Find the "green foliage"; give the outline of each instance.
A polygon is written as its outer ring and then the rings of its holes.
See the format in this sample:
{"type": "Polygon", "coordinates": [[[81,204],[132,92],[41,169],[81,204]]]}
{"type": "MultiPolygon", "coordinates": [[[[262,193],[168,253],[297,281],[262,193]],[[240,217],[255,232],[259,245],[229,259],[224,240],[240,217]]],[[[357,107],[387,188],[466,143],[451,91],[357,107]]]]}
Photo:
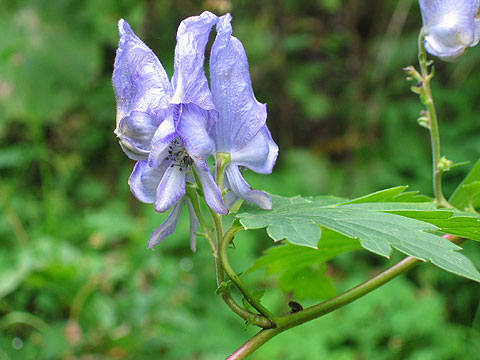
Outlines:
{"type": "MultiPolygon", "coordinates": [[[[448,271],[480,282],[480,274],[466,257],[458,252],[458,246],[433,233],[441,229],[430,222],[436,222],[439,217],[444,229],[464,231],[465,222],[458,222],[452,211],[446,220],[444,210],[437,211],[428,209],[430,223],[409,217],[396,215],[411,204],[397,203],[370,203],[365,201],[382,199],[396,193],[399,189],[395,187],[394,191],[388,190],[384,197],[381,192],[358,199],[350,204],[334,197],[292,198],[273,196],[274,206],[273,210],[267,211],[249,206],[237,215],[245,229],[266,228],[268,235],[275,241],[285,240],[293,244],[316,248],[322,236],[321,226],[327,228],[359,241],[364,249],[389,258],[393,247],[407,255],[426,261],[430,261],[437,266],[448,271]],[[392,214],[397,210],[397,214],[392,214]]],[[[468,233],[480,233],[480,221],[476,218],[468,217],[466,222],[471,229],[468,233]]],[[[425,210],[423,203],[419,203],[421,207],[425,210]]],[[[408,211],[409,216],[413,212],[408,211]]],[[[417,203],[412,204],[417,207],[417,203]]]]}
{"type": "Polygon", "coordinates": [[[480,204],[480,161],[477,162],[468,174],[464,179],[458,186],[454,192],[451,196],[449,200],[450,203],[457,208],[467,210],[474,211],[480,204]]]}
{"type": "MultiPolygon", "coordinates": [[[[189,251],[187,218],[180,219],[178,232],[153,251],[146,251],[147,235],[164,219],[149,206],[136,203],[126,185],[133,163],[124,157],[113,134],[115,105],[111,82],[112,65],[118,39],[116,21],[123,16],[159,56],[171,76],[175,35],[179,20],[207,9],[219,14],[230,11],[234,18],[235,34],[245,43],[257,99],[268,104],[270,129],[281,150],[278,163],[271,177],[245,172],[252,186],[285,196],[331,194],[349,198],[397,184],[408,184],[430,195],[431,181],[428,141],[415,122],[421,106],[409,92],[401,68],[415,62],[416,38],[421,19],[418,11],[412,7],[402,31],[400,18],[391,16],[400,1],[343,2],[336,0],[314,2],[284,1],[208,1],[58,0],[0,0],[0,335],[0,359],[118,358],[129,359],[222,359],[256,331],[252,326],[244,330],[241,323],[215,296],[214,266],[208,245],[200,240],[196,255],[189,251]],[[388,33],[389,23],[398,25],[396,33],[388,33]]],[[[473,359],[479,354],[478,285],[426,266],[336,313],[283,334],[251,358],[255,359],[363,358],[372,359],[473,359]]],[[[480,74],[478,67],[480,52],[477,46],[456,64],[438,64],[433,89],[441,124],[443,153],[456,162],[479,159],[478,111],[480,74]]],[[[355,251],[359,241],[344,238],[352,246],[327,264],[327,272],[339,292],[350,288],[384,266],[383,259],[355,251]]],[[[233,263],[240,270],[248,269],[270,243],[260,231],[238,235],[233,263]]],[[[262,300],[278,313],[287,313],[289,300],[261,270],[244,274],[250,286],[268,289],[262,300]]],[[[320,274],[327,259],[321,255],[334,246],[321,247],[329,231],[325,229],[317,250],[298,246],[294,249],[315,253],[307,268],[320,274]]],[[[445,181],[447,193],[455,188],[468,171],[465,167],[452,169],[445,181]]],[[[478,243],[465,244],[473,261],[480,258],[478,243]]],[[[298,294],[287,280],[285,290],[298,294]]],[[[295,275],[295,263],[284,267],[295,275]]]]}
{"type": "Polygon", "coordinates": [[[282,290],[286,293],[294,293],[295,297],[300,300],[308,298],[313,299],[323,299],[331,297],[335,295],[336,291],[331,279],[326,273],[327,269],[326,264],[327,261],[349,251],[357,250],[361,248],[359,241],[327,229],[323,229],[321,241],[319,243],[317,249],[295,245],[288,243],[270,248],[264,252],[266,254],[254,262],[249,271],[265,268],[268,274],[280,273],[279,284],[282,290]]]}

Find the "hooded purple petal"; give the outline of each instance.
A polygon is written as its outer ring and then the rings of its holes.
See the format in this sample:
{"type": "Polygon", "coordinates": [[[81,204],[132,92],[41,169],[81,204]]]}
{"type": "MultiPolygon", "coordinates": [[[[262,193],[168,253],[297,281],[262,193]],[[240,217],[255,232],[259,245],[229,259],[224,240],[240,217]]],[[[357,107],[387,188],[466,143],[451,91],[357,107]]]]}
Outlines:
{"type": "Polygon", "coordinates": [[[217,36],[213,45],[210,60],[211,85],[213,101],[219,113],[219,119],[216,125],[216,141],[217,151],[230,153],[241,148],[251,140],[265,124],[267,115],[266,105],[258,102],[255,98],[251,84],[247,58],[243,46],[239,40],[231,35],[232,31],[230,13],[220,17],[217,27],[217,36]]]}
{"type": "Polygon", "coordinates": [[[478,41],[477,37],[475,16],[479,7],[479,0],[419,0],[422,15],[425,34],[425,47],[428,52],[445,60],[453,60],[464,53],[467,47],[476,45],[478,41]]]}
{"type": "Polygon", "coordinates": [[[158,126],[158,122],[153,117],[146,113],[134,111],[130,115],[122,118],[115,132],[120,141],[120,145],[127,155],[135,160],[144,160],[147,158],[150,151],[152,138],[158,126]]]}
{"type": "Polygon", "coordinates": [[[150,249],[159,243],[174,232],[176,227],[184,205],[184,201],[182,200],[177,203],[173,208],[166,220],[152,233],[149,240],[148,247],[150,249]]]}
{"type": "Polygon", "coordinates": [[[246,201],[255,203],[260,207],[266,210],[271,210],[273,206],[272,200],[270,198],[267,194],[261,191],[257,190],[252,190],[248,183],[246,182],[237,166],[232,164],[229,164],[226,169],[226,175],[230,187],[233,192],[246,201]]]}
{"type": "Polygon", "coordinates": [[[153,52],[135,35],[130,26],[125,20],[121,19],[118,24],[120,39],[115,59],[113,77],[113,84],[116,96],[117,104],[117,126],[121,119],[130,114],[131,111],[139,111],[147,113],[161,121],[164,114],[162,110],[168,107],[172,93],[172,89],[166,73],[163,67],[153,52]]]}
{"type": "Polygon", "coordinates": [[[251,141],[242,148],[231,154],[231,160],[232,164],[240,165],[248,168],[258,173],[267,174],[271,173],[278,154],[278,147],[272,138],[270,132],[266,126],[264,126],[251,141]]]}
{"type": "Polygon", "coordinates": [[[217,16],[209,12],[204,12],[199,16],[194,16],[183,20],[179,26],[177,33],[177,45],[175,50],[174,73],[172,81],[175,92],[171,101],[172,104],[180,104],[195,103],[200,107],[206,109],[214,109],[204,69],[205,49],[212,26],[217,22],[217,16]]]}
{"type": "Polygon", "coordinates": [[[146,160],[137,162],[129,179],[129,184],[132,192],[136,198],[145,203],[155,203],[157,190],[159,184],[169,164],[166,162],[160,166],[151,168],[146,160]]]}
{"type": "Polygon", "coordinates": [[[172,164],[170,167],[168,167],[157,188],[156,198],[155,205],[155,210],[158,212],[164,212],[171,208],[175,204],[185,195],[186,191],[185,187],[186,187],[185,175],[186,171],[178,166],[172,164]]]}
{"type": "Polygon", "coordinates": [[[223,201],[221,192],[214,180],[210,171],[206,171],[198,164],[194,160],[193,167],[200,181],[202,186],[205,199],[209,207],[213,210],[218,214],[225,215],[229,212],[223,201]]]}

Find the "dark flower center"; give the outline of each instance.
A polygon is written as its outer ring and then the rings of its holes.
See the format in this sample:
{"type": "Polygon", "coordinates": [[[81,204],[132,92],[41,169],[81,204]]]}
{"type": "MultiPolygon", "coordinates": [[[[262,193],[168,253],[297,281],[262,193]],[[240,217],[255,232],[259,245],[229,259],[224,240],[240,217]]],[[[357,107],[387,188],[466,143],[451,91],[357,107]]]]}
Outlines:
{"type": "Polygon", "coordinates": [[[182,142],[178,137],[170,143],[168,150],[168,155],[165,160],[171,160],[172,162],[171,167],[176,166],[180,167],[180,171],[182,171],[188,167],[193,164],[193,160],[188,154],[182,142]]]}

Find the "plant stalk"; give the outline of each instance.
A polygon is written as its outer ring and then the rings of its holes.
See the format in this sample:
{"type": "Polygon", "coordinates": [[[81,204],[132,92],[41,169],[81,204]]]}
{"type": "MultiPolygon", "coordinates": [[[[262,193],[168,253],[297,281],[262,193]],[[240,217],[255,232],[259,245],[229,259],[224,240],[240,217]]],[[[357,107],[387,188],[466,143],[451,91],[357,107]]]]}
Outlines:
{"type": "Polygon", "coordinates": [[[422,79],[422,83],[421,85],[424,91],[422,101],[425,105],[427,109],[429,122],[429,130],[431,141],[433,172],[433,185],[435,198],[439,207],[451,207],[443,194],[442,185],[442,178],[443,170],[440,165],[441,158],[440,139],[438,120],[431,89],[430,82],[434,74],[428,72],[427,55],[424,44],[424,34],[421,30],[418,41],[418,58],[422,79]]]}
{"type": "Polygon", "coordinates": [[[243,230],[243,228],[239,223],[234,223],[230,229],[228,230],[223,239],[219,251],[220,256],[220,260],[222,267],[228,276],[235,285],[239,290],[247,301],[263,316],[277,324],[276,317],[272,312],[262,305],[260,301],[255,298],[245,284],[240,278],[235,271],[231,265],[229,260],[228,253],[228,248],[234,236],[239,232],[243,230]]]}

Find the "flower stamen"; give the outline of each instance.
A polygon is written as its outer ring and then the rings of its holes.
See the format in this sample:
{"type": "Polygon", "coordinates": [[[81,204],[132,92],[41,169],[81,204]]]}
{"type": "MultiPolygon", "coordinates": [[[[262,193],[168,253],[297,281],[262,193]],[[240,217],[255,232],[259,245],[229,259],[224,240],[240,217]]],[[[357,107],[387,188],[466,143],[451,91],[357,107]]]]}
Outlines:
{"type": "Polygon", "coordinates": [[[165,160],[172,160],[170,167],[178,166],[180,171],[182,171],[193,164],[193,160],[192,159],[187,152],[180,138],[176,137],[170,144],[168,148],[168,155],[165,160]]]}

